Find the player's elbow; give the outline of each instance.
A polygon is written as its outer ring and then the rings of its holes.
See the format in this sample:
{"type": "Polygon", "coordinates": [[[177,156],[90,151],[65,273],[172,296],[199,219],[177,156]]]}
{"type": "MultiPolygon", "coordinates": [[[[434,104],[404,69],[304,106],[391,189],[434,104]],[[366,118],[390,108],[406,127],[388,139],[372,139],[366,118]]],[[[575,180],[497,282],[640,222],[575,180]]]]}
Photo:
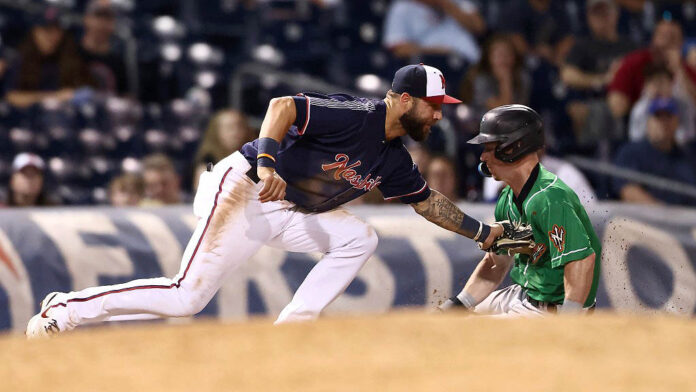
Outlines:
{"type": "Polygon", "coordinates": [[[288,96],[284,96],[271,99],[261,130],[261,136],[266,136],[271,137],[282,138],[289,127],[295,122],[297,114],[294,99],[288,96]],[[269,129],[275,130],[269,134],[264,135],[264,132],[268,133],[269,129]],[[283,134],[275,134],[281,132],[283,134]]]}
{"type": "Polygon", "coordinates": [[[287,96],[272,98],[269,103],[269,111],[282,112],[295,111],[294,101],[292,97],[287,96]]]}
{"type": "Polygon", "coordinates": [[[424,216],[426,219],[430,220],[427,213],[430,209],[433,202],[439,193],[438,191],[432,190],[430,196],[426,199],[422,201],[410,204],[417,214],[424,216]]]}
{"type": "Polygon", "coordinates": [[[564,268],[564,283],[566,294],[566,298],[570,299],[576,302],[584,303],[590,291],[594,276],[594,270],[596,258],[594,253],[584,258],[568,263],[564,268]]]}

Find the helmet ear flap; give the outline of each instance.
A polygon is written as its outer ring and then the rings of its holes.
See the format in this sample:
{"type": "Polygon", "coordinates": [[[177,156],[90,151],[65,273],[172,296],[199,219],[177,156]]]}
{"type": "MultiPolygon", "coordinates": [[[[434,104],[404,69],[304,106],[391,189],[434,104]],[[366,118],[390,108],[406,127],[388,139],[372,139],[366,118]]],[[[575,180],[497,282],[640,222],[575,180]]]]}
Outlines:
{"type": "Polygon", "coordinates": [[[524,149],[524,144],[522,140],[517,140],[510,143],[503,143],[499,144],[496,148],[495,153],[496,158],[504,162],[511,163],[517,160],[520,156],[519,152],[524,149]]]}

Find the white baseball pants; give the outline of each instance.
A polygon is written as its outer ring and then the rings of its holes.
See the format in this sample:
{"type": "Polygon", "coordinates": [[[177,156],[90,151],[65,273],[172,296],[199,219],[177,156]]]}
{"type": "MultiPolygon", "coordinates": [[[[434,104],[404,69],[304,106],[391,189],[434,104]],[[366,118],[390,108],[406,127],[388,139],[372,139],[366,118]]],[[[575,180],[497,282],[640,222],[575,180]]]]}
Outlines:
{"type": "Polygon", "coordinates": [[[499,318],[524,317],[532,317],[546,315],[550,313],[546,310],[537,308],[529,302],[524,288],[517,284],[513,284],[502,289],[494,291],[480,303],[474,307],[474,312],[478,314],[487,315],[499,318]]]}
{"type": "Polygon", "coordinates": [[[69,330],[80,324],[111,320],[129,320],[189,316],[200,312],[213,297],[223,283],[226,277],[256,253],[263,244],[294,252],[320,252],[325,255],[308,274],[291,301],[279,315],[276,323],[315,319],[321,311],[344,291],[376,248],[378,239],[375,230],[359,218],[340,208],[322,213],[300,212],[292,202],[284,201],[260,203],[257,196],[263,184],[256,184],[245,175],[251,167],[241,153],[236,152],[217,164],[212,172],[206,172],[202,175],[194,203],[194,212],[200,219],[183,255],[179,273],[173,278],[140,279],[123,284],[89,288],[59,296],[45,312],[57,320],[61,330],[69,330]]]}

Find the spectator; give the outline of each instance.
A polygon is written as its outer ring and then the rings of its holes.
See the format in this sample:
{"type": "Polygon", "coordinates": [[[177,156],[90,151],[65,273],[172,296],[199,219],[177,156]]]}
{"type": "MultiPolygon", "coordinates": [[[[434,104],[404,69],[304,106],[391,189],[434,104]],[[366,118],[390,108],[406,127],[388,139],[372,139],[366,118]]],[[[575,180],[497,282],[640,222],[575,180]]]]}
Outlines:
{"type": "Polygon", "coordinates": [[[459,199],[457,188],[458,180],[454,161],[443,155],[436,155],[430,159],[425,176],[426,181],[429,187],[436,190],[454,202],[459,199]]]}
{"type": "Polygon", "coordinates": [[[587,0],[587,20],[590,31],[590,36],[586,38],[581,38],[576,41],[561,69],[561,77],[563,81],[570,89],[566,110],[571,118],[577,144],[583,146],[596,144],[598,138],[604,138],[608,128],[613,126],[611,114],[606,103],[606,87],[611,80],[620,63],[622,56],[634,49],[634,45],[624,38],[619,37],[617,26],[619,14],[619,7],[611,0],[587,0]]]}
{"type": "Polygon", "coordinates": [[[80,42],[80,50],[82,57],[89,68],[91,75],[99,90],[118,95],[123,95],[127,93],[128,85],[126,66],[123,53],[117,47],[118,42],[114,36],[116,12],[110,0],[91,0],[86,7],[83,20],[84,24],[84,33],[80,42]]]}
{"type": "Polygon", "coordinates": [[[150,155],[143,160],[143,174],[145,198],[141,204],[147,206],[180,203],[183,199],[181,193],[181,180],[172,162],[166,155],[158,153],[150,155]]]}
{"type": "MultiPolygon", "coordinates": [[[[678,109],[678,103],[672,98],[656,98],[650,104],[648,111],[650,115],[648,119],[646,140],[635,142],[630,142],[619,149],[615,162],[618,166],[633,170],[637,173],[649,174],[673,180],[692,185],[696,185],[696,166],[693,161],[694,155],[692,151],[680,148],[676,143],[675,135],[679,124],[678,109]]],[[[635,203],[658,204],[662,203],[686,205],[696,205],[696,200],[666,190],[654,188],[627,180],[616,178],[612,183],[614,190],[622,200],[635,203]]]]}
{"type": "Polygon", "coordinates": [[[128,173],[118,176],[111,181],[109,185],[109,200],[111,205],[120,207],[129,206],[138,206],[144,198],[144,183],[142,178],[135,174],[128,173]]]}
{"type": "Polygon", "coordinates": [[[515,50],[513,42],[508,35],[495,35],[488,40],[484,46],[482,60],[468,72],[463,84],[461,94],[463,101],[474,108],[473,118],[479,118],[487,111],[498,106],[516,103],[521,104],[528,104],[531,87],[531,78],[524,68],[523,59],[515,50]]]}
{"type": "Polygon", "coordinates": [[[90,80],[85,63],[81,59],[76,45],[69,33],[65,31],[62,25],[58,9],[54,7],[48,7],[37,19],[30,32],[20,45],[19,50],[19,58],[12,68],[9,83],[7,99],[14,106],[24,108],[47,99],[55,99],[62,102],[77,99],[88,99],[90,89],[78,89],[90,84],[90,80]]]}
{"type": "Polygon", "coordinates": [[[648,110],[651,103],[655,98],[673,98],[678,104],[679,125],[676,134],[676,140],[679,145],[684,145],[693,140],[696,133],[696,108],[684,90],[682,86],[675,84],[672,73],[664,66],[652,66],[645,69],[645,83],[641,97],[636,103],[631,111],[629,125],[629,140],[634,141],[639,141],[645,139],[646,135],[646,129],[649,115],[648,110]]]}
{"type": "Polygon", "coordinates": [[[540,58],[553,65],[559,66],[573,44],[573,39],[569,28],[571,24],[565,9],[565,2],[546,0],[510,0],[507,11],[501,24],[503,30],[512,34],[512,40],[519,53],[525,55],[529,54],[540,58]]]}
{"type": "Polygon", "coordinates": [[[8,196],[6,204],[9,207],[48,206],[58,204],[47,196],[44,187],[44,174],[45,164],[42,158],[32,153],[20,153],[14,159],[12,165],[12,174],[10,178],[8,196]]]}
{"type": "Polygon", "coordinates": [[[233,152],[238,150],[246,143],[253,140],[256,136],[256,132],[249,126],[247,118],[243,113],[230,109],[218,111],[210,121],[194,159],[194,191],[197,187],[197,184],[200,173],[205,170],[208,162],[215,164],[233,152]]]}
{"type": "Polygon", "coordinates": [[[649,65],[664,65],[672,72],[677,83],[685,87],[692,99],[696,98],[696,71],[683,62],[681,52],[683,41],[681,26],[672,21],[664,20],[656,24],[650,47],[629,53],[624,59],[615,74],[609,86],[608,103],[614,118],[622,118],[628,114],[631,108],[641,95],[645,78],[644,71],[649,65]]]}
{"type": "Polygon", "coordinates": [[[473,1],[467,0],[397,0],[391,4],[385,19],[383,43],[395,56],[402,58],[409,58],[416,55],[425,54],[444,54],[455,53],[472,63],[478,61],[480,56],[480,51],[475,37],[484,33],[486,28],[484,20],[473,1]]]}
{"type": "MultiPolygon", "coordinates": [[[[558,135],[558,130],[570,128],[566,125],[568,119],[559,95],[560,78],[558,69],[573,44],[573,26],[572,21],[567,12],[566,1],[538,0],[508,0],[501,24],[501,29],[510,34],[517,50],[526,60],[526,66],[530,73],[531,89],[529,96],[529,105],[535,107],[545,120],[547,127],[547,133],[555,135],[549,141],[550,146],[561,149],[569,143],[565,135],[558,135]]],[[[580,23],[575,23],[575,27],[579,28],[580,23]]]]}

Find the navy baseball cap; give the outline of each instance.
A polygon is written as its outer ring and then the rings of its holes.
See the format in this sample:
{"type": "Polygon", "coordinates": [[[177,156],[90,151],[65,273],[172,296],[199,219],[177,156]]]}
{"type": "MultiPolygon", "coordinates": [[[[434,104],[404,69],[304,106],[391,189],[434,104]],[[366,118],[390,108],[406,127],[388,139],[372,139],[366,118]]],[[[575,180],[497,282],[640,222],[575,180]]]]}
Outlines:
{"type": "Polygon", "coordinates": [[[50,5],[43,8],[41,12],[36,14],[33,14],[31,18],[31,24],[39,26],[56,26],[63,27],[62,10],[56,6],[50,5]]]}
{"type": "Polygon", "coordinates": [[[678,114],[679,110],[677,101],[671,97],[664,98],[657,98],[653,99],[649,106],[648,111],[651,115],[656,113],[661,112],[669,113],[674,115],[678,114]]]}
{"type": "Polygon", "coordinates": [[[461,101],[446,94],[445,89],[446,85],[444,76],[439,69],[426,65],[422,64],[408,65],[403,67],[396,71],[392,85],[392,91],[396,93],[407,93],[414,97],[420,98],[431,102],[443,104],[450,104],[461,103],[461,101]]]}

